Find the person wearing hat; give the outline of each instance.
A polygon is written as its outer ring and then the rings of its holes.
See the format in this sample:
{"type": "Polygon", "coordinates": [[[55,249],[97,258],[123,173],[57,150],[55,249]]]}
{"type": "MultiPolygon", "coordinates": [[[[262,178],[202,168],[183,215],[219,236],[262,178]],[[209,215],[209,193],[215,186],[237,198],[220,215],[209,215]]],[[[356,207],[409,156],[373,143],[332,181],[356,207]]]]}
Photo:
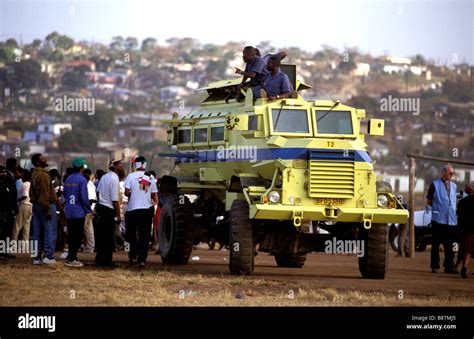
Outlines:
{"type": "Polygon", "coordinates": [[[156,182],[149,172],[145,172],[146,166],[146,160],[143,156],[139,156],[134,159],[133,164],[136,171],[129,174],[125,181],[125,194],[129,199],[125,216],[126,232],[126,240],[130,243],[129,258],[130,267],[138,262],[139,267],[145,267],[148,254],[148,249],[151,237],[152,225],[154,210],[154,206],[157,202],[157,187],[156,182]]]}
{"type": "Polygon", "coordinates": [[[115,231],[116,225],[120,225],[121,221],[121,216],[119,200],[119,194],[120,190],[119,177],[118,173],[123,172],[124,166],[121,160],[114,159],[109,162],[109,171],[102,176],[97,189],[98,193],[98,203],[96,206],[96,212],[98,219],[95,242],[96,242],[96,255],[95,262],[97,266],[114,267],[117,265],[112,260],[115,247],[115,231]]]}
{"type": "Polygon", "coordinates": [[[82,171],[87,167],[85,160],[79,158],[75,158],[72,163],[73,168],[73,172],[66,180],[64,184],[65,212],[67,220],[68,236],[68,246],[69,250],[65,265],[71,267],[81,267],[84,265],[77,259],[77,252],[81,245],[84,231],[85,215],[92,213],[91,207],[88,195],[87,182],[86,178],[82,175],[82,171]]]}

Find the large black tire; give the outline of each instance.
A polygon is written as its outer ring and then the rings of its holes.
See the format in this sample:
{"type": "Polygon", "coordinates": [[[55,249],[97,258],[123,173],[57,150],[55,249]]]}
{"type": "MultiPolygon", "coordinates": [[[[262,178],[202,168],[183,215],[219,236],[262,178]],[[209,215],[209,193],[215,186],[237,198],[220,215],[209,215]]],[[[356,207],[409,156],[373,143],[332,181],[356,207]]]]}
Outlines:
{"type": "Polygon", "coordinates": [[[234,200],[231,207],[230,214],[230,251],[229,268],[232,275],[251,275],[254,269],[255,243],[252,225],[249,219],[249,208],[247,202],[244,200],[234,200]]]}
{"type": "Polygon", "coordinates": [[[364,248],[364,255],[359,258],[359,269],[363,278],[372,279],[384,279],[386,270],[388,265],[388,228],[386,224],[372,224],[371,229],[365,230],[361,224],[361,227],[359,239],[365,241],[364,248]]]}
{"type": "Polygon", "coordinates": [[[161,259],[164,264],[186,264],[188,261],[193,248],[193,239],[194,227],[193,223],[194,215],[192,207],[187,197],[181,196],[171,196],[166,199],[161,211],[159,231],[158,233],[159,239],[159,246],[161,259]]]}
{"type": "Polygon", "coordinates": [[[289,268],[301,268],[304,266],[306,259],[306,255],[304,254],[296,254],[294,255],[290,254],[283,253],[279,254],[275,254],[275,260],[277,264],[278,267],[289,268]]]}

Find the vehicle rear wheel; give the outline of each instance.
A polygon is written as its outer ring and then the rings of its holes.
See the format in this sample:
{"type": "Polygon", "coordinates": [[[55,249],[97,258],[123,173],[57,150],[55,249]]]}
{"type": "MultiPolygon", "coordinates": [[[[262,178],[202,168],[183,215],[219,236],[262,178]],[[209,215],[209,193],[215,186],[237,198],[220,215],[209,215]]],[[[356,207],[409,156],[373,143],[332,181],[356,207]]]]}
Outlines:
{"type": "Polygon", "coordinates": [[[364,255],[359,258],[359,269],[363,278],[372,279],[384,279],[386,270],[388,265],[388,228],[386,224],[372,224],[371,228],[367,230],[361,227],[359,239],[364,241],[364,255]]]}
{"type": "Polygon", "coordinates": [[[251,275],[254,269],[255,243],[252,225],[249,219],[249,208],[247,202],[244,200],[234,200],[231,207],[230,214],[230,251],[229,268],[232,275],[251,275]]]}
{"type": "Polygon", "coordinates": [[[192,207],[187,197],[181,196],[173,196],[166,199],[161,211],[159,233],[159,246],[161,259],[164,264],[186,264],[192,251],[193,241],[193,231],[194,233],[193,220],[194,216],[192,207]]]}
{"type": "Polygon", "coordinates": [[[306,259],[306,255],[304,254],[297,254],[293,255],[291,254],[281,253],[279,254],[275,254],[274,256],[278,267],[289,268],[301,268],[304,266],[306,259]]]}

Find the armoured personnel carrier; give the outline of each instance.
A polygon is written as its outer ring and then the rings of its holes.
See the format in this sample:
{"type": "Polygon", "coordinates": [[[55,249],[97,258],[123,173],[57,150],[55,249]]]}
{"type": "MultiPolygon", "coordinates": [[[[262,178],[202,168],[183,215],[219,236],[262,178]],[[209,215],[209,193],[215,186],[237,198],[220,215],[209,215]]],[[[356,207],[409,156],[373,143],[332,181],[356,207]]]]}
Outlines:
{"type": "Polygon", "coordinates": [[[215,241],[230,246],[229,269],[234,275],[250,275],[254,269],[254,257],[259,251],[273,254],[279,267],[303,267],[308,252],[332,252],[341,244],[355,244],[351,251],[359,251],[359,270],[364,278],[384,279],[387,263],[387,223],[407,223],[408,214],[393,194],[389,185],[377,180],[365,140],[366,135],[384,136],[384,121],[376,118],[366,121],[367,130],[362,130],[361,124],[365,119],[365,111],[330,100],[305,101],[300,92],[311,87],[296,80],[296,66],[282,64],[282,69],[289,77],[295,90],[290,98],[270,101],[266,99],[254,99],[250,89],[245,92],[245,100],[239,103],[228,94],[234,92],[241,79],[222,80],[201,88],[208,93],[200,106],[181,119],[176,113],[169,121],[168,142],[170,153],[160,155],[175,158],[175,167],[169,176],[164,176],[160,182],[160,189],[165,198],[160,221],[159,237],[162,262],[169,264],[186,264],[195,243],[215,241]],[[188,199],[191,194],[197,198],[192,202],[188,199]]]}

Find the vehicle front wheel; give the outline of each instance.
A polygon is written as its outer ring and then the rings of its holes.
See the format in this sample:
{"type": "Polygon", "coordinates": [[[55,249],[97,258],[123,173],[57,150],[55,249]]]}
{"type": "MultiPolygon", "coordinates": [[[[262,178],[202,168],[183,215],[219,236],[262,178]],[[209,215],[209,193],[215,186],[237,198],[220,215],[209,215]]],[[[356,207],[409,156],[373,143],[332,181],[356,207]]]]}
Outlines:
{"type": "Polygon", "coordinates": [[[359,269],[363,278],[374,279],[384,279],[386,270],[388,265],[388,228],[386,224],[373,224],[369,230],[364,229],[362,225],[360,227],[358,239],[364,241],[363,245],[364,251],[363,256],[359,258],[359,269]]]}
{"type": "Polygon", "coordinates": [[[231,207],[230,214],[230,251],[229,268],[232,275],[252,275],[254,268],[255,244],[252,225],[249,219],[249,210],[248,203],[244,200],[234,200],[231,207]]]}
{"type": "Polygon", "coordinates": [[[175,196],[167,198],[161,211],[159,233],[159,246],[161,259],[164,264],[186,264],[192,251],[194,226],[193,223],[194,216],[192,207],[187,197],[183,196],[175,196]]]}

